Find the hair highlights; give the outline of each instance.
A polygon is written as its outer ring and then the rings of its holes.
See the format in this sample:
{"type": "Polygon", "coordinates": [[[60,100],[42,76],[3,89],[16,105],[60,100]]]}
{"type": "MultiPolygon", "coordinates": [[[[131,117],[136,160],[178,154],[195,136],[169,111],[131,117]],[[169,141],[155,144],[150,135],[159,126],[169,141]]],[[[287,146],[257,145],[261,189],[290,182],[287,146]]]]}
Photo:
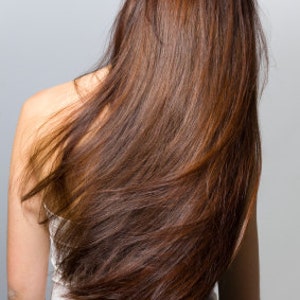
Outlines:
{"type": "Polygon", "coordinates": [[[106,53],[96,69],[109,65],[109,72],[79,108],[71,110],[63,123],[40,140],[32,152],[27,171],[40,179],[35,187],[23,197],[23,202],[37,194],[42,195],[43,202],[55,213],[65,217],[58,228],[55,239],[63,280],[69,283],[69,299],[203,299],[208,295],[216,282],[229,265],[236,252],[256,200],[261,168],[261,147],[257,107],[260,67],[263,56],[268,62],[266,42],[259,19],[257,3],[253,0],[200,1],[164,0],[126,0],[115,21],[113,35],[106,53]],[[53,160],[52,168],[46,172],[43,167],[48,160],[53,160]],[[109,114],[99,122],[99,116],[106,108],[109,114]]]}

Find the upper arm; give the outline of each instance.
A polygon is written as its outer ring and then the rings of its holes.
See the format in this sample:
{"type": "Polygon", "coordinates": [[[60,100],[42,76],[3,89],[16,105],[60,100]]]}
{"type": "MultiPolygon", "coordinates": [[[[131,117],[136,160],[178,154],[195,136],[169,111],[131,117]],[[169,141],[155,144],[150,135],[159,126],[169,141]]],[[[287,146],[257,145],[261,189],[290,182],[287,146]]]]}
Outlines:
{"type": "MultiPolygon", "coordinates": [[[[45,298],[45,291],[46,287],[50,246],[49,233],[47,228],[43,225],[38,224],[38,217],[41,200],[39,196],[34,197],[21,203],[20,189],[22,172],[28,160],[28,151],[34,142],[38,137],[39,133],[45,132],[38,129],[52,116],[63,109],[69,107],[76,107],[81,105],[80,99],[74,86],[73,80],[50,88],[37,93],[31,97],[23,104],[17,125],[11,157],[8,198],[7,261],[8,290],[18,295],[14,299],[28,299],[32,300],[45,298]]],[[[89,76],[84,76],[81,86],[89,90],[98,84],[99,80],[89,76]]],[[[26,190],[28,191],[36,184],[33,177],[26,184],[26,190]]],[[[99,71],[98,75],[102,78],[106,73],[106,68],[99,71]]],[[[54,118],[54,122],[62,122],[62,119],[58,119],[54,118]]],[[[52,121],[48,127],[55,126],[52,121]]],[[[47,126],[43,126],[43,130],[47,130],[47,126]]],[[[42,169],[48,169],[44,165],[42,169]]]]}
{"type": "Polygon", "coordinates": [[[259,266],[259,255],[258,238],[257,227],[256,206],[253,213],[250,218],[239,250],[236,256],[226,272],[218,283],[219,287],[220,300],[226,300],[228,299],[233,300],[237,299],[250,300],[260,300],[260,289],[259,266]]]}
{"type": "MultiPolygon", "coordinates": [[[[21,175],[27,160],[27,151],[34,140],[36,129],[40,124],[41,118],[38,113],[38,103],[43,95],[42,91],[28,99],[23,106],[20,114],[16,131],[14,141],[11,157],[8,198],[8,221],[7,258],[7,271],[9,294],[16,294],[16,298],[10,297],[13,299],[44,299],[47,279],[49,250],[49,236],[47,228],[43,225],[38,224],[38,213],[41,199],[37,196],[25,202],[21,206],[21,200],[19,191],[21,175]]],[[[26,187],[30,188],[34,183],[33,178],[31,182],[26,182],[26,187]]]]}

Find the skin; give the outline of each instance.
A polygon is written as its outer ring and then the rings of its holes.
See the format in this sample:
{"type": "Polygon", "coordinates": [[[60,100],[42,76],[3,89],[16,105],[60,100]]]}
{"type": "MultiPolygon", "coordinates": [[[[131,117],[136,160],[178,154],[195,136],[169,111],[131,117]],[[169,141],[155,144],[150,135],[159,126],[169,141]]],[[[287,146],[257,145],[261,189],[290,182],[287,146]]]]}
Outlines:
{"type": "MultiPolygon", "coordinates": [[[[39,135],[37,129],[53,114],[62,108],[70,104],[80,105],[81,103],[77,95],[72,82],[68,82],[41,91],[32,96],[24,102],[21,110],[15,135],[11,158],[8,198],[7,261],[8,300],[38,300],[45,299],[50,246],[48,229],[38,224],[37,223],[40,204],[40,200],[37,196],[28,202],[27,200],[21,208],[19,189],[20,183],[20,175],[27,159],[26,151],[39,135]]],[[[105,74],[106,70],[98,70],[96,76],[86,75],[80,82],[80,89],[82,93],[91,88],[105,74]]],[[[34,179],[26,183],[29,189],[34,183],[34,179]]]]}
{"type": "Polygon", "coordinates": [[[49,243],[48,232],[42,227],[37,224],[35,215],[39,201],[40,200],[36,198],[31,201],[31,205],[27,204],[22,208],[20,202],[20,197],[18,193],[20,173],[26,160],[25,150],[30,142],[32,142],[32,134],[37,125],[35,114],[37,107],[34,108],[34,102],[39,103],[38,99],[42,97],[45,92],[40,92],[34,96],[23,105],[19,119],[14,142],[11,159],[8,201],[8,229],[7,252],[8,299],[45,299],[45,291],[49,250],[49,243]]]}
{"type": "MultiPolygon", "coordinates": [[[[18,193],[20,175],[27,159],[26,151],[38,136],[37,128],[51,115],[67,105],[81,103],[71,81],[40,91],[25,101],[22,107],[15,135],[11,159],[9,184],[8,203],[7,275],[8,289],[8,300],[38,300],[45,299],[50,246],[48,229],[37,223],[40,204],[40,199],[36,197],[21,206],[19,191],[18,193]]],[[[219,281],[219,292],[221,300],[259,300],[259,279],[258,244],[256,220],[256,214],[253,214],[248,226],[240,249],[235,259],[228,270],[219,281]]],[[[90,74],[83,77],[80,82],[81,91],[88,91],[104,77],[107,70],[107,66],[92,75],[90,74]]],[[[28,188],[34,184],[34,179],[27,183],[28,188]]]]}
{"type": "Polygon", "coordinates": [[[260,300],[259,258],[259,254],[256,209],[255,210],[250,219],[247,227],[239,250],[233,262],[218,283],[219,289],[220,300],[230,300],[228,299],[236,300],[240,299],[247,300],[260,300]]]}

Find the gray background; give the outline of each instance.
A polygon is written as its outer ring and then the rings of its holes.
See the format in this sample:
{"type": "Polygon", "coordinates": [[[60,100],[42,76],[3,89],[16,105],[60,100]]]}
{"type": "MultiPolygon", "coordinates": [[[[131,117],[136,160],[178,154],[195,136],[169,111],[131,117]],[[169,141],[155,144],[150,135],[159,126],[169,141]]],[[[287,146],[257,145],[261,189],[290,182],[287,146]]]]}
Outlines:
{"type": "MultiPolygon", "coordinates": [[[[300,221],[298,217],[299,211],[300,161],[299,157],[300,149],[299,121],[300,97],[299,66],[300,40],[299,32],[300,24],[298,13],[300,6],[298,1],[261,0],[262,16],[269,44],[271,59],[269,82],[260,103],[260,120],[263,149],[263,167],[258,199],[258,220],[260,249],[261,299],[298,299],[298,281],[300,277],[300,244],[299,237],[300,221]]],[[[65,0],[39,1],[35,0],[21,1],[11,0],[1,3],[0,22],[1,38],[0,75],[1,99],[0,122],[1,137],[0,174],[1,205],[0,232],[1,236],[0,247],[0,299],[6,299],[6,233],[7,211],[7,190],[10,154],[15,128],[22,103],[29,97],[38,91],[69,80],[86,71],[95,64],[101,55],[108,40],[109,29],[118,10],[121,0],[83,1],[65,0]]],[[[50,292],[50,285],[48,287],[48,299],[50,292]]]]}

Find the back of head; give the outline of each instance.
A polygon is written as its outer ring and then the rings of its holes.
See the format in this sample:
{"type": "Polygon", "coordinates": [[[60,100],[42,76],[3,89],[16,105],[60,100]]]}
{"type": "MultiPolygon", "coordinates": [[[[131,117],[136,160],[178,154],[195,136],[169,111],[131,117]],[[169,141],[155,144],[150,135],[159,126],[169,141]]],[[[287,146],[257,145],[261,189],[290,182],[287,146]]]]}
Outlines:
{"type": "Polygon", "coordinates": [[[63,214],[71,223],[62,222],[55,236],[63,279],[70,284],[69,299],[204,299],[230,263],[239,245],[245,227],[255,204],[261,168],[261,150],[257,108],[261,56],[266,52],[265,41],[258,15],[256,0],[187,0],[126,0],[115,21],[113,35],[105,55],[97,68],[110,64],[110,69],[105,79],[80,108],[70,113],[66,121],[42,139],[34,150],[27,171],[42,175],[44,162],[55,155],[55,162],[51,171],[43,176],[31,192],[24,195],[23,202],[36,194],[41,194],[45,204],[57,214],[63,214]],[[100,124],[96,123],[99,115],[107,105],[110,110],[109,116],[100,124]]]}

